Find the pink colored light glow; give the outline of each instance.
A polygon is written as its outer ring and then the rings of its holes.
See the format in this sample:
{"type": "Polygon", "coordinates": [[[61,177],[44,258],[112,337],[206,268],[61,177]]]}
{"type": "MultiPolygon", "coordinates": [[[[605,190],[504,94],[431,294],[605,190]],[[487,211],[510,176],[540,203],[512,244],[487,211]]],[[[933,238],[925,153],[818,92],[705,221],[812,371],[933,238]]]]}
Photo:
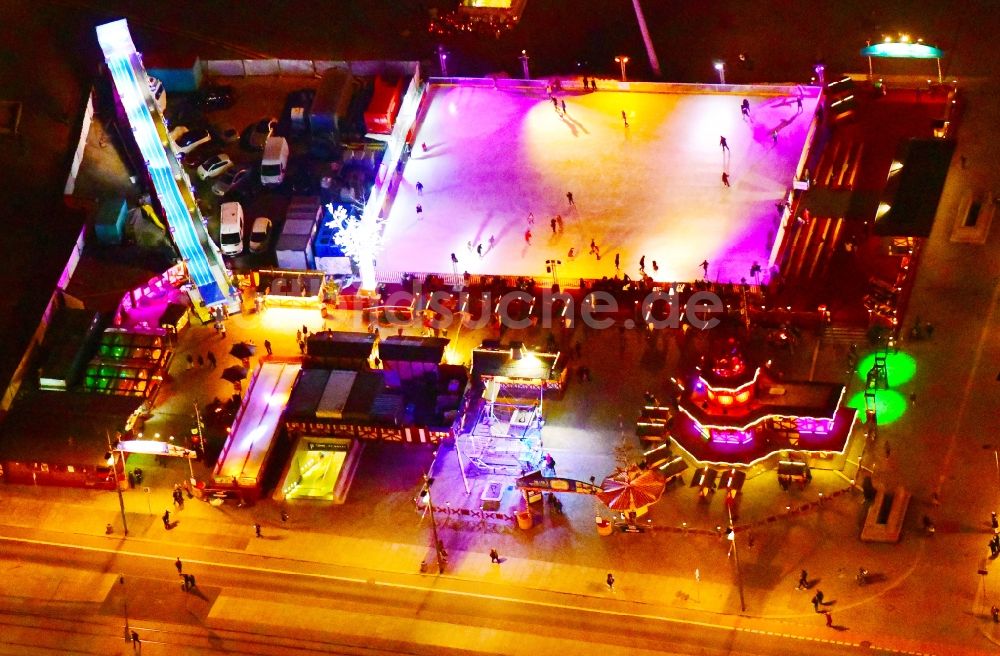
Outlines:
{"type": "Polygon", "coordinates": [[[749,430],[727,430],[713,429],[709,432],[711,436],[710,440],[713,444],[748,445],[753,442],[753,432],[749,430]]]}

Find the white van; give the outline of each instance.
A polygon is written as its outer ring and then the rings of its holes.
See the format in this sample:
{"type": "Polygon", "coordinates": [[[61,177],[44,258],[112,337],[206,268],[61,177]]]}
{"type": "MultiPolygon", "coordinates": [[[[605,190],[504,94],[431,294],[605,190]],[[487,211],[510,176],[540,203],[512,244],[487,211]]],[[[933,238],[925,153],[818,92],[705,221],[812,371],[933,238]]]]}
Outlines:
{"type": "Polygon", "coordinates": [[[155,77],[149,76],[148,79],[149,88],[156,105],[162,115],[165,111],[167,102],[166,92],[161,81],[155,77]]]}
{"type": "Polygon", "coordinates": [[[220,245],[223,255],[239,255],[244,249],[244,219],[243,208],[239,202],[225,202],[220,207],[220,245]]]}
{"type": "Polygon", "coordinates": [[[262,184],[273,185],[282,183],[285,175],[289,151],[288,143],[285,138],[272,135],[266,139],[260,172],[262,184]]]}

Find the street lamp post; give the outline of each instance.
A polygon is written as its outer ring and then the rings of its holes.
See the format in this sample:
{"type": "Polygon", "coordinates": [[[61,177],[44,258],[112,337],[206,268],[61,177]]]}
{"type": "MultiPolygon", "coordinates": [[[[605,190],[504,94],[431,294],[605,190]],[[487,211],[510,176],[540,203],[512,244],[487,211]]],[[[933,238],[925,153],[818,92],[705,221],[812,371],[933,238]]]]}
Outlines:
{"type": "Polygon", "coordinates": [[[526,52],[526,50],[522,50],[519,57],[522,67],[523,79],[527,80],[531,79],[529,68],[529,57],[526,52]]]}
{"type": "Polygon", "coordinates": [[[430,489],[435,479],[424,474],[424,486],[420,494],[421,497],[425,498],[431,522],[432,531],[432,535],[438,566],[438,573],[443,574],[447,556],[443,543],[439,539],[430,489]]]}
{"type": "Polygon", "coordinates": [[[722,86],[726,84],[725,75],[725,63],[721,61],[717,61],[713,64],[715,69],[718,73],[719,77],[719,82],[722,86]]]}
{"type": "Polygon", "coordinates": [[[448,77],[447,66],[447,53],[443,45],[438,45],[437,52],[439,60],[439,65],[441,72],[442,77],[448,77]]]}
{"type": "Polygon", "coordinates": [[[630,59],[628,56],[622,55],[614,57],[614,61],[620,65],[621,75],[622,82],[627,82],[626,71],[626,66],[630,59]]]}
{"type": "Polygon", "coordinates": [[[131,640],[131,634],[128,616],[127,593],[125,586],[125,579],[124,574],[120,574],[119,581],[121,588],[123,603],[124,627],[124,638],[127,643],[131,640]]]}
{"type": "Polygon", "coordinates": [[[547,272],[551,273],[552,275],[554,285],[559,285],[557,267],[562,264],[561,260],[555,259],[547,259],[546,264],[547,272]]]}
{"type": "Polygon", "coordinates": [[[119,454],[121,458],[123,473],[125,468],[124,463],[124,457],[121,451],[113,448],[111,441],[110,434],[106,431],[107,444],[109,451],[109,464],[112,468],[115,489],[118,497],[123,525],[124,536],[128,536],[128,531],[126,515],[123,497],[118,472],[118,459],[115,454],[119,454]]]}
{"type": "Polygon", "coordinates": [[[744,594],[742,575],[736,540],[736,534],[732,514],[732,510],[731,505],[727,503],[727,510],[729,518],[729,536],[732,543],[732,551],[736,570],[738,590],[742,613],[747,611],[744,594]]]}

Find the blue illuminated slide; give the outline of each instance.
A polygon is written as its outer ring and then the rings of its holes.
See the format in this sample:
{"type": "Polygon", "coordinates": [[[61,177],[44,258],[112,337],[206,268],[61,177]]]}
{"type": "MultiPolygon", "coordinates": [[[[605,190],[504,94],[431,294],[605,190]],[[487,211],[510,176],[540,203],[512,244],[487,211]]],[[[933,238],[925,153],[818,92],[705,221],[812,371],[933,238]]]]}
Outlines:
{"type": "Polygon", "coordinates": [[[171,236],[204,303],[211,306],[225,301],[231,288],[221,255],[207,234],[193,195],[185,176],[176,159],[164,144],[166,127],[158,113],[154,116],[150,109],[154,102],[149,88],[147,75],[129,34],[126,21],[121,20],[96,27],[97,35],[116,89],[160,204],[164,211],[171,236]]]}

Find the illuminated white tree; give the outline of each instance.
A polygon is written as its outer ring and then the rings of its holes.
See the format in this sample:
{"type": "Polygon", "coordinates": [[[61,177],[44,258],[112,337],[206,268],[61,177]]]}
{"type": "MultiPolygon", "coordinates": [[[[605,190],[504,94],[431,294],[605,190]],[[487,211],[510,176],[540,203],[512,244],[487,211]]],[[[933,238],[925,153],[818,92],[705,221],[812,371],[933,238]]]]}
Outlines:
{"type": "Polygon", "coordinates": [[[346,256],[350,258],[357,264],[361,277],[362,289],[373,290],[376,286],[375,273],[375,255],[382,245],[382,224],[377,218],[363,216],[359,217],[349,215],[347,209],[342,206],[334,209],[331,203],[328,207],[332,217],[326,222],[326,226],[336,231],[333,237],[335,243],[339,246],[346,256]]]}

